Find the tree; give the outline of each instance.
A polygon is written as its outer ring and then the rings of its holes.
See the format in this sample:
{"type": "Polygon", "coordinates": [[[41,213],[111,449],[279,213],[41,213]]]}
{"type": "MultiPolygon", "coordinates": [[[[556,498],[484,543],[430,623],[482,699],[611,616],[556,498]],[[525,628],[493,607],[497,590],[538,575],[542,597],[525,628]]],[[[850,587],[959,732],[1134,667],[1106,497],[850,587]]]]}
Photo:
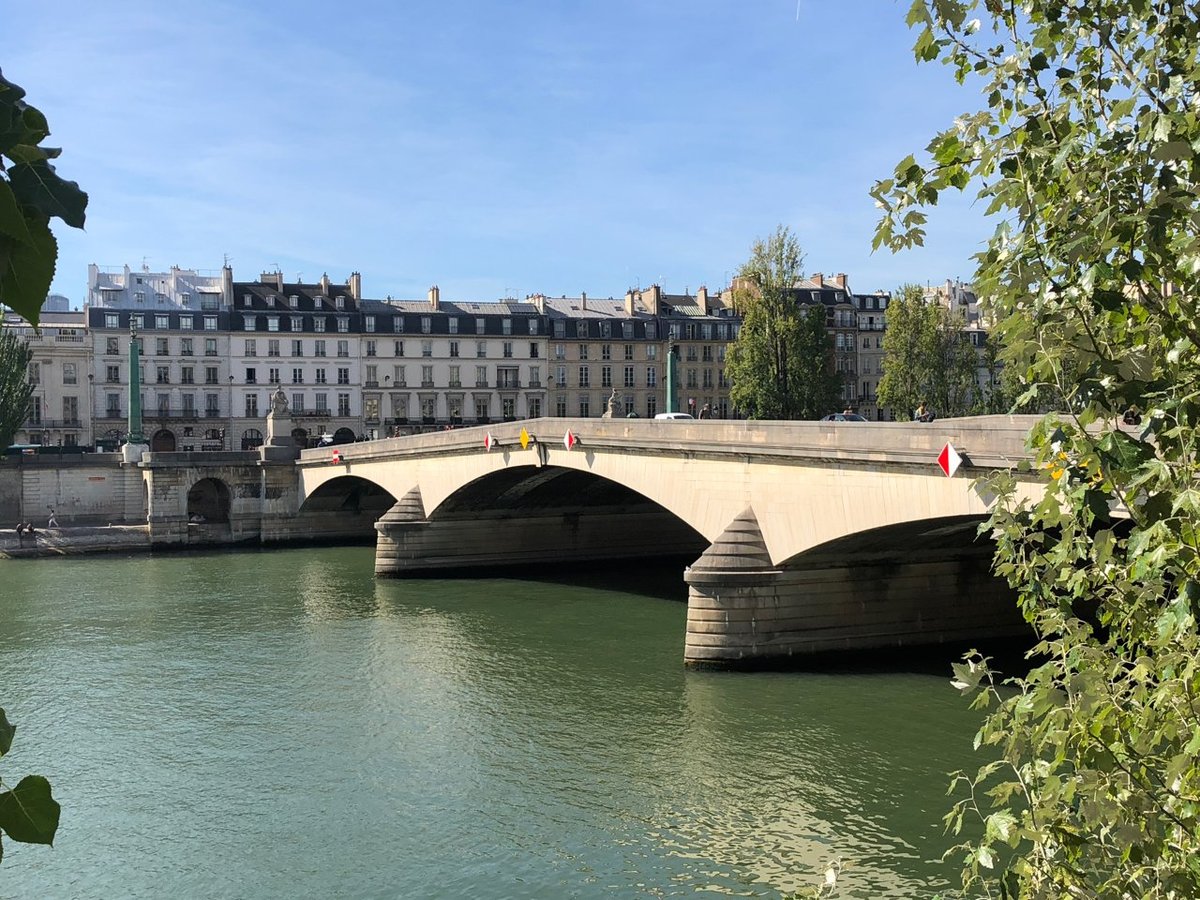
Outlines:
{"type": "Polygon", "coordinates": [[[33,389],[29,376],[29,366],[32,356],[26,341],[19,338],[9,329],[0,329],[0,449],[10,446],[13,437],[28,416],[33,389]]]}
{"type": "Polygon", "coordinates": [[[727,370],[732,382],[731,401],[752,419],[812,419],[829,411],[839,398],[843,379],[831,371],[830,354],[832,349],[823,306],[800,306],[794,287],[801,278],[802,252],[790,230],[780,225],[770,238],[753,243],[750,259],[741,267],[734,293],[735,306],[744,319],[738,337],[729,350],[727,370]]]}
{"type": "MultiPolygon", "coordinates": [[[[18,842],[29,843],[52,844],[59,823],[60,806],[52,797],[49,782],[43,776],[25,776],[12,788],[0,790],[0,833],[18,842]]],[[[8,722],[4,710],[0,707],[0,758],[10,750],[16,727],[8,722]]],[[[0,861],[3,857],[3,843],[0,839],[0,861]]]]}
{"type": "Polygon", "coordinates": [[[46,118],[40,111],[24,102],[25,91],[0,75],[0,302],[15,310],[35,325],[53,279],[57,254],[57,243],[50,229],[50,218],[59,218],[73,227],[83,228],[88,197],[75,183],[63,180],[48,161],[60,156],[60,149],[40,147],[41,141],[50,134],[46,118]]]}
{"type": "Polygon", "coordinates": [[[900,419],[908,419],[919,404],[927,402],[939,416],[967,415],[978,400],[976,381],[977,358],[973,346],[964,338],[962,318],[939,304],[926,302],[922,288],[914,284],[905,284],[897,290],[895,298],[888,305],[887,328],[884,334],[884,374],[879,383],[878,396],[880,405],[892,407],[900,419]]]}
{"type": "Polygon", "coordinates": [[[945,189],[975,187],[1000,222],[978,261],[977,285],[997,316],[1010,366],[1020,365],[1025,401],[1057,408],[1029,435],[1036,461],[1040,500],[1016,502],[1013,474],[995,482],[1000,499],[987,526],[997,543],[994,568],[1017,589],[1022,610],[1038,634],[1036,667],[1002,691],[980,657],[958,667],[956,683],[991,711],[977,739],[996,758],[967,780],[969,795],[948,817],[956,831],[968,815],[983,818],[983,835],[960,846],[965,888],[992,897],[1200,897],[1200,528],[1200,319],[1195,286],[1200,257],[1200,20],[1185,0],[1022,0],[1018,2],[917,0],[909,12],[918,60],[943,60],[961,81],[979,79],[987,105],[933,138],[924,163],[909,157],[872,192],[884,210],[875,242],[895,249],[920,243],[925,212],[945,189]]]}

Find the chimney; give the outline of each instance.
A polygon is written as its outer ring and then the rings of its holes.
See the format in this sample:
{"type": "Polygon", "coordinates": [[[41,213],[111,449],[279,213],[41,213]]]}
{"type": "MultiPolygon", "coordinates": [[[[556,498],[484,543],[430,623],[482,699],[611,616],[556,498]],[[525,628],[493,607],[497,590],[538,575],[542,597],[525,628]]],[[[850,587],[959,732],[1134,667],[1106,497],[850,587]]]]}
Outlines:
{"type": "Polygon", "coordinates": [[[708,312],[708,294],[706,286],[703,285],[698,288],[696,297],[698,306],[706,315],[708,312]]]}
{"type": "Polygon", "coordinates": [[[587,296],[585,292],[581,292],[581,310],[586,311],[587,309],[587,296]]]}
{"type": "Polygon", "coordinates": [[[540,292],[534,294],[532,299],[539,314],[544,316],[545,312],[545,295],[540,292]]]}
{"type": "Polygon", "coordinates": [[[834,282],[837,287],[846,290],[846,273],[838,273],[834,278],[834,282]]]}
{"type": "MultiPolygon", "coordinates": [[[[648,305],[651,315],[657,316],[660,314],[662,293],[659,285],[653,283],[648,290],[649,296],[648,305]]],[[[642,295],[644,301],[647,298],[644,292],[642,295]]]]}
{"type": "Polygon", "coordinates": [[[283,288],[283,276],[281,271],[263,272],[260,276],[260,283],[265,285],[274,284],[277,290],[282,292],[283,288]]]}
{"type": "Polygon", "coordinates": [[[439,308],[440,296],[440,291],[437,285],[434,285],[429,288],[428,297],[431,309],[436,310],[439,308]]]}
{"type": "Polygon", "coordinates": [[[232,268],[226,263],[222,269],[222,282],[221,286],[222,296],[222,304],[229,309],[233,306],[233,277],[232,268]]]}
{"type": "Polygon", "coordinates": [[[626,314],[633,317],[636,313],[635,308],[635,294],[631,289],[626,291],[624,306],[626,314]]]}
{"type": "Polygon", "coordinates": [[[357,272],[352,272],[347,282],[350,294],[353,299],[357,301],[362,300],[361,291],[361,274],[357,272]]]}
{"type": "Polygon", "coordinates": [[[321,289],[321,293],[324,295],[328,295],[330,291],[331,283],[327,273],[323,273],[319,282],[321,289]]]}
{"type": "Polygon", "coordinates": [[[822,288],[824,285],[824,278],[823,274],[818,272],[811,275],[810,280],[815,284],[817,288],[822,288]]]}

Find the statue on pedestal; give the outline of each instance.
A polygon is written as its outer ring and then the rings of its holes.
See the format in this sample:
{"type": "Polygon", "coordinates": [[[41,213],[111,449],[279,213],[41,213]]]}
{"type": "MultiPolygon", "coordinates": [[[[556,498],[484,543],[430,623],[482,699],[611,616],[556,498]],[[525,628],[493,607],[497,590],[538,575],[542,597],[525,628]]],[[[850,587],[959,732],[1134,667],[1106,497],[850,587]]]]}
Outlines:
{"type": "Polygon", "coordinates": [[[606,409],[601,418],[606,419],[610,419],[614,417],[615,410],[617,399],[617,389],[614,387],[608,400],[606,409]]]}
{"type": "Polygon", "coordinates": [[[260,454],[264,460],[271,459],[293,459],[299,453],[292,436],[292,419],[286,395],[280,385],[270,397],[270,410],[266,417],[266,439],[260,450],[260,454]]]}

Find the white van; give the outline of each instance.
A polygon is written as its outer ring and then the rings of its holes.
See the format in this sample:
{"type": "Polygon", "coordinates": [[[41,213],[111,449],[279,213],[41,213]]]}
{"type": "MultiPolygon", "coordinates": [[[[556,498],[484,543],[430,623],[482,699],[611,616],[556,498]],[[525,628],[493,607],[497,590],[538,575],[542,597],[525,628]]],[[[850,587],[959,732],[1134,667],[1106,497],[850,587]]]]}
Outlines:
{"type": "Polygon", "coordinates": [[[693,416],[687,413],[679,412],[666,412],[655,414],[655,420],[694,420],[693,416]]]}

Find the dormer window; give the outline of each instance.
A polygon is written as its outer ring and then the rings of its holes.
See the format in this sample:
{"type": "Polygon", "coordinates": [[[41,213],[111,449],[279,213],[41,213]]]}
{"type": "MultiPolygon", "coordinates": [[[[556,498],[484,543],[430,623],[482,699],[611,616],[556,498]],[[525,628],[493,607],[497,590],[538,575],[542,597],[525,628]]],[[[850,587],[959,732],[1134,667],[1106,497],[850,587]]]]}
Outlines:
{"type": "Polygon", "coordinates": [[[335,308],[338,310],[343,310],[345,307],[345,297],[342,295],[338,295],[335,299],[335,308]]]}
{"type": "Polygon", "coordinates": [[[295,309],[299,308],[299,299],[298,295],[289,295],[289,304],[290,308],[295,309]]]}
{"type": "Polygon", "coordinates": [[[248,307],[252,306],[252,294],[245,294],[243,298],[243,303],[244,307],[248,307]]]}
{"type": "Polygon", "coordinates": [[[266,299],[268,307],[275,307],[275,299],[276,299],[274,295],[268,295],[266,299]]]}

